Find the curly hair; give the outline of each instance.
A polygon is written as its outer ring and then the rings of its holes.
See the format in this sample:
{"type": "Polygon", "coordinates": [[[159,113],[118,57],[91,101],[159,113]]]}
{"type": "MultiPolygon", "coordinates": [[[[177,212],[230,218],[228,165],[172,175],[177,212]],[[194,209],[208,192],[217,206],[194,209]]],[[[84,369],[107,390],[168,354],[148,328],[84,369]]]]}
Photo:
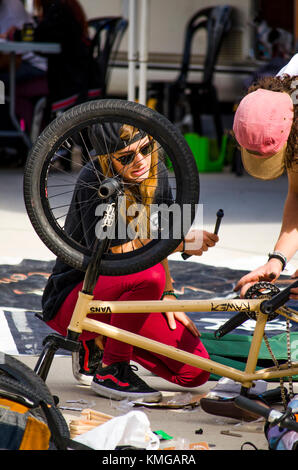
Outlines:
{"type": "Polygon", "coordinates": [[[286,153],[286,159],[285,163],[288,169],[291,167],[293,163],[298,163],[298,76],[283,75],[282,77],[278,76],[272,77],[264,77],[255,82],[249,87],[248,92],[249,93],[253,92],[260,88],[272,91],[279,92],[285,92],[296,99],[297,103],[293,100],[294,110],[294,115],[293,122],[287,142],[286,153]]]}

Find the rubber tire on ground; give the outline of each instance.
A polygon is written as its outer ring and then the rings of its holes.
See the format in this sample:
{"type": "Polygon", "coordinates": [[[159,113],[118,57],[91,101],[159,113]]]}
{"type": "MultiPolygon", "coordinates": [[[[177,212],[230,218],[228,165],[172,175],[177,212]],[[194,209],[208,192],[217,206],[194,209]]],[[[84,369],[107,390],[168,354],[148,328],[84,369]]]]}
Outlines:
{"type": "Polygon", "coordinates": [[[47,386],[43,380],[30,368],[26,364],[7,354],[1,352],[0,359],[0,377],[5,376],[12,378],[21,384],[25,386],[30,388],[35,394],[39,396],[50,405],[55,404],[55,401],[47,386]]]}

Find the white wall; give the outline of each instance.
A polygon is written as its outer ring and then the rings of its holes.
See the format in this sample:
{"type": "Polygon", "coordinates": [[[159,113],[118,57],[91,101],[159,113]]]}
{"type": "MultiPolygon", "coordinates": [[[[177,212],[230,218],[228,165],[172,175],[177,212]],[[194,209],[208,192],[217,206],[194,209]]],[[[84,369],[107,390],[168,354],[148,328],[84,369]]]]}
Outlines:
{"type": "MultiPolygon", "coordinates": [[[[149,44],[149,48],[150,52],[157,52],[180,53],[182,49],[183,37],[185,24],[192,15],[200,9],[213,5],[228,4],[235,7],[237,20],[238,29],[242,31],[245,37],[249,38],[248,32],[250,28],[248,25],[251,7],[251,0],[215,0],[211,2],[208,0],[148,0],[150,8],[149,19],[150,23],[149,44]]],[[[79,0],[84,8],[88,18],[99,16],[122,15],[128,12],[128,0],[79,0]]],[[[198,52],[195,46],[194,53],[198,52]]]]}

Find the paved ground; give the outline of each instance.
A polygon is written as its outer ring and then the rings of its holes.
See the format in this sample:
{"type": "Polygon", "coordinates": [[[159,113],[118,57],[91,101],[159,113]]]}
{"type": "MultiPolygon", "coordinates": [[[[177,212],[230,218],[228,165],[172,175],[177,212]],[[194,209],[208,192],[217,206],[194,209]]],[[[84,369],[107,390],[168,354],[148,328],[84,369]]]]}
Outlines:
{"type": "MultiPolygon", "coordinates": [[[[47,380],[51,392],[59,397],[63,413],[68,422],[78,419],[81,411],[75,411],[71,408],[91,408],[115,417],[135,410],[139,410],[145,413],[149,420],[152,431],[161,430],[174,438],[160,443],[161,448],[185,445],[187,449],[190,444],[202,442],[207,443],[210,450],[241,450],[241,446],[248,441],[252,443],[260,450],[268,450],[267,442],[263,432],[263,423],[258,422],[248,423],[230,418],[213,415],[205,412],[199,406],[192,408],[183,408],[175,410],[167,409],[156,409],[144,407],[134,407],[126,401],[120,402],[111,400],[97,396],[90,387],[78,385],[72,374],[71,365],[71,359],[67,357],[56,357],[47,380]],[[227,431],[232,435],[221,434],[227,431]]],[[[164,398],[172,400],[177,403],[187,403],[191,399],[206,394],[215,386],[216,382],[211,381],[196,389],[188,389],[173,385],[157,377],[148,374],[145,370],[140,368],[142,378],[151,386],[162,391],[164,398]]],[[[34,369],[37,358],[33,356],[20,356],[22,361],[34,369]]],[[[271,384],[269,388],[277,386],[279,384],[271,384]]],[[[245,450],[253,450],[248,445],[245,450]]]]}
{"type": "MultiPolygon", "coordinates": [[[[252,269],[264,261],[269,250],[272,249],[279,232],[284,199],[287,191],[287,182],[285,178],[266,183],[256,181],[246,175],[238,177],[228,171],[220,174],[201,174],[201,201],[204,205],[204,228],[213,231],[216,211],[223,207],[225,214],[220,231],[220,241],[217,246],[197,261],[215,266],[223,266],[238,269],[252,269]]],[[[148,416],[152,430],[162,429],[176,439],[185,438],[191,443],[203,441],[208,443],[210,450],[239,450],[244,442],[250,441],[260,449],[267,449],[267,444],[262,430],[249,431],[235,420],[209,415],[198,407],[191,410],[142,409],[148,416]],[[224,435],[220,433],[227,430],[234,432],[239,436],[224,435]],[[194,433],[201,428],[202,434],[194,433]]],[[[17,262],[25,258],[36,259],[53,259],[53,255],[41,242],[32,228],[26,213],[22,196],[22,169],[15,170],[4,168],[0,171],[0,260],[1,264],[17,262]]],[[[115,416],[129,410],[118,403],[95,396],[89,388],[78,386],[72,376],[70,358],[63,356],[56,357],[47,382],[53,394],[59,395],[61,406],[78,407],[78,400],[83,400],[92,408],[115,416]],[[70,405],[69,400],[77,402],[70,405]]],[[[156,377],[145,376],[148,383],[164,392],[165,396],[171,395],[187,399],[189,391],[171,385],[156,377]]],[[[194,395],[208,392],[216,383],[209,382],[204,386],[192,391],[194,395]]],[[[37,359],[34,355],[18,357],[33,368],[37,359]]],[[[68,421],[79,415],[79,411],[63,410],[68,421]]],[[[298,268],[298,257],[291,262],[290,272],[298,268]]]]}

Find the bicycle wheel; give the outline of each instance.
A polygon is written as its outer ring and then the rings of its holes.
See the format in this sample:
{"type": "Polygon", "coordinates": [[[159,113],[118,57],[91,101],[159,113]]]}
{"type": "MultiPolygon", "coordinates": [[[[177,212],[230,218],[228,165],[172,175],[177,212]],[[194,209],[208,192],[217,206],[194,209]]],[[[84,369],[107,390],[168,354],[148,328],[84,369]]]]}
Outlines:
{"type": "Polygon", "coordinates": [[[37,394],[45,401],[49,404],[54,405],[55,403],[54,399],[44,381],[31,369],[27,365],[13,357],[7,354],[0,352],[0,378],[4,377],[8,377],[25,386],[30,388],[37,394]]]}
{"type": "MultiPolygon", "coordinates": [[[[44,411],[40,405],[42,398],[34,391],[29,387],[17,382],[9,377],[0,376],[0,397],[4,397],[9,398],[9,393],[16,395],[16,401],[18,401],[18,396],[20,399],[25,398],[23,404],[26,404],[26,399],[31,402],[32,409],[29,404],[28,414],[41,421],[49,425],[48,418],[45,414],[44,411]]],[[[65,438],[69,438],[70,435],[67,423],[59,409],[56,406],[52,405],[49,409],[53,423],[59,435],[65,438]]],[[[56,449],[55,438],[52,433],[50,440],[49,447],[50,451],[56,449]]]]}
{"type": "Polygon", "coordinates": [[[199,199],[199,177],[193,156],[181,133],[164,117],[155,111],[137,103],[120,100],[101,100],[84,103],[71,109],[51,122],[37,140],[28,157],[24,174],[24,196],[26,208],[33,227],[46,246],[66,264],[83,271],[87,268],[92,255],[96,238],[101,244],[105,236],[102,221],[106,220],[108,204],[107,194],[112,185],[117,196],[117,219],[114,227],[117,233],[109,236],[111,240],[109,248],[102,256],[99,273],[107,275],[123,275],[146,269],[156,264],[173,252],[192,224],[199,199]],[[118,159],[119,154],[112,136],[116,129],[121,135],[121,142],[125,141],[125,153],[131,156],[125,160],[118,159]],[[148,161],[150,154],[150,171],[142,161],[138,170],[133,172],[135,163],[127,160],[136,156],[143,155],[143,162],[148,161]],[[82,214],[79,222],[69,222],[74,207],[82,214]],[[126,211],[124,233],[120,213],[124,207],[126,211]],[[138,151],[130,152],[131,148],[136,148],[137,141],[138,151]],[[84,228],[84,239],[82,233],[84,223],[89,226],[84,228]],[[123,137],[123,131],[131,135],[123,137]],[[86,230],[89,238],[86,242],[86,230]],[[97,210],[104,207],[106,211],[97,210]]]}

